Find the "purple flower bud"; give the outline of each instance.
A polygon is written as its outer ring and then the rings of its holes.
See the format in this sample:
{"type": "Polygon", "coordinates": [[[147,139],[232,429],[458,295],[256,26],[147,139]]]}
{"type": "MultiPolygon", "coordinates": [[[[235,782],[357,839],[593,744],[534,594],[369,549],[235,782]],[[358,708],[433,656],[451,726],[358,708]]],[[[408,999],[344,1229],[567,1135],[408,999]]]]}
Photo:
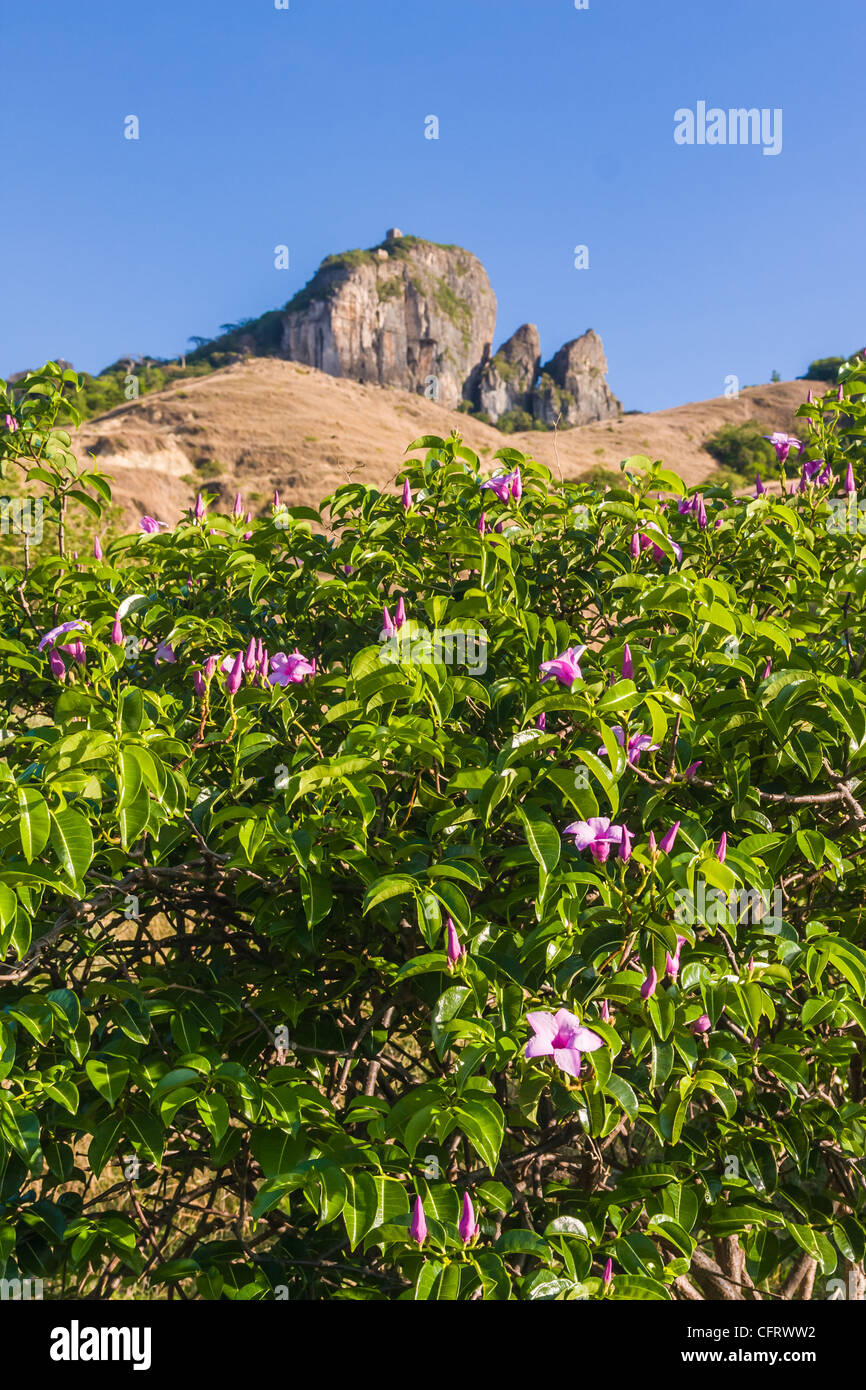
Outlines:
{"type": "Polygon", "coordinates": [[[686,769],[683,775],[687,778],[692,779],[696,774],[697,770],[702,764],[702,760],[698,760],[698,761],[691,763],[686,769]]]}
{"type": "Polygon", "coordinates": [[[242,497],[240,493],[237,493],[234,500],[233,511],[234,518],[239,518],[244,510],[243,505],[242,497]]]}
{"type": "Polygon", "coordinates": [[[101,561],[103,558],[103,551],[98,537],[95,537],[93,544],[93,553],[94,557],[97,561],[101,561]]]}
{"type": "Polygon", "coordinates": [[[51,672],[57,680],[64,681],[66,678],[66,668],[62,658],[56,648],[52,646],[48,651],[49,664],[51,672]]]}
{"type": "Polygon", "coordinates": [[[642,1000],[646,1001],[653,995],[657,987],[658,981],[657,972],[653,966],[646,977],[644,982],[641,987],[640,994],[642,1000]]]}
{"type": "Polygon", "coordinates": [[[256,639],[251,637],[246,650],[244,661],[244,669],[249,674],[255,669],[257,662],[256,639]]]}
{"type": "Polygon", "coordinates": [[[845,478],[844,489],[846,493],[851,494],[856,492],[856,487],[852,463],[849,460],[845,478]]]}
{"type": "Polygon", "coordinates": [[[659,844],[659,852],[668,854],[672,852],[681,822],[677,820],[663,837],[659,844]]]}
{"type": "Polygon", "coordinates": [[[814,401],[814,397],[811,387],[807,394],[807,403],[811,405],[814,401]]]}
{"type": "Polygon", "coordinates": [[[514,501],[519,501],[522,495],[522,481],[519,469],[515,468],[510,476],[511,484],[511,495],[514,501]]]}
{"type": "Polygon", "coordinates": [[[711,1027],[711,1021],[707,1014],[702,1014],[692,1025],[692,1031],[695,1036],[699,1036],[709,1031],[711,1027]]]}
{"type": "Polygon", "coordinates": [[[206,691],[206,682],[201,672],[195,671],[193,679],[193,687],[195,695],[199,698],[203,697],[206,691]]]}
{"type": "Polygon", "coordinates": [[[541,712],[536,719],[536,728],[540,731],[545,731],[546,727],[546,712],[541,712]]]}
{"type": "Polygon", "coordinates": [[[649,848],[652,859],[656,858],[658,854],[658,850],[654,833],[651,829],[649,833],[649,848]]]}
{"type": "Polygon", "coordinates": [[[637,532],[634,532],[631,539],[630,546],[631,557],[635,560],[639,558],[641,549],[639,536],[637,532]]]}
{"type": "Polygon", "coordinates": [[[428,1234],[426,1221],[422,1202],[420,1197],[416,1197],[409,1229],[410,1238],[416,1242],[419,1246],[423,1246],[428,1234]]]}
{"type": "Polygon", "coordinates": [[[402,506],[405,511],[408,511],[412,505],[412,495],[408,479],[405,478],[402,491],[402,506]]]}
{"type": "Polygon", "coordinates": [[[205,514],[205,507],[201,491],[198,492],[196,501],[193,513],[194,519],[200,522],[203,518],[205,514]]]}
{"type": "Polygon", "coordinates": [[[466,950],[465,946],[461,944],[452,918],[448,916],[447,921],[447,953],[448,959],[451,966],[455,965],[460,959],[466,955],[466,950]]]}
{"type": "Polygon", "coordinates": [[[275,509],[280,507],[280,495],[278,490],[274,491],[273,505],[275,509]]]}
{"type": "Polygon", "coordinates": [[[7,413],[5,416],[5,424],[8,431],[12,433],[16,432],[19,428],[17,420],[11,415],[7,413]]]}
{"type": "Polygon", "coordinates": [[[467,1191],[464,1195],[461,1218],[458,1227],[458,1233],[465,1246],[469,1244],[478,1236],[479,1228],[476,1222],[472,1201],[467,1191]]]}
{"type": "Polygon", "coordinates": [[[763,485],[759,473],[756,473],[755,495],[756,497],[764,494],[766,490],[763,485]]]}
{"type": "Polygon", "coordinates": [[[716,853],[716,857],[720,863],[724,863],[726,855],[727,845],[727,837],[726,832],[722,832],[718,845],[716,853]]]}
{"type": "Polygon", "coordinates": [[[840,384],[838,388],[837,395],[837,402],[842,403],[844,399],[844,393],[843,386],[840,384]]]}
{"type": "Polygon", "coordinates": [[[610,1007],[608,1001],[604,1000],[601,1004],[601,1008],[600,1012],[602,1021],[609,1024],[611,1015],[610,1012],[610,1007]]]}
{"type": "Polygon", "coordinates": [[[398,630],[406,623],[406,613],[404,599],[401,597],[398,602],[395,612],[395,626],[398,630]]]}
{"type": "Polygon", "coordinates": [[[207,681],[211,680],[217,668],[219,659],[215,656],[211,656],[206,661],[204,674],[207,681]]]}
{"type": "Polygon", "coordinates": [[[701,529],[705,529],[707,525],[707,514],[703,495],[699,493],[696,511],[698,524],[701,529]]]}
{"type": "Polygon", "coordinates": [[[632,837],[627,827],[623,825],[621,838],[619,843],[618,856],[621,861],[626,862],[630,859],[632,852],[632,837]]]}
{"type": "Polygon", "coordinates": [[[762,676],[762,680],[768,679],[771,673],[772,669],[772,659],[768,659],[763,671],[762,676]]]}
{"type": "Polygon", "coordinates": [[[485,534],[486,528],[486,513],[482,511],[477,523],[477,529],[480,535],[485,534]]]}
{"type": "Polygon", "coordinates": [[[605,1288],[609,1286],[612,1281],[612,1259],[608,1257],[604,1270],[602,1278],[602,1284],[605,1288]]]}
{"type": "Polygon", "coordinates": [[[629,645],[626,643],[623,650],[622,669],[622,678],[632,680],[634,676],[634,665],[632,656],[629,645]]]}
{"type": "Polygon", "coordinates": [[[226,690],[229,695],[233,696],[241,686],[244,664],[244,655],[241,651],[235,659],[231,669],[226,678],[226,690]]]}
{"type": "Polygon", "coordinates": [[[123,645],[124,639],[120,619],[116,615],[115,617],[110,634],[110,643],[114,645],[123,645]]]}

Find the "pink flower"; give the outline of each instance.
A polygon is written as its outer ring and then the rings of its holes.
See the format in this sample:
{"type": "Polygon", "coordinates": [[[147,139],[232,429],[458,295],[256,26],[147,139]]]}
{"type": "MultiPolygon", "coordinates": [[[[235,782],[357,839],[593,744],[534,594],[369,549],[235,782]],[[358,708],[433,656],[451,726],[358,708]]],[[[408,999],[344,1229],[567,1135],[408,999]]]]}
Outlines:
{"type": "Polygon", "coordinates": [[[237,693],[242,681],[244,662],[244,656],[243,652],[239,652],[232,663],[231,668],[226,678],[226,691],[231,696],[237,693]]]}
{"type": "Polygon", "coordinates": [[[234,500],[233,511],[233,516],[236,518],[240,518],[244,510],[243,502],[241,494],[237,493],[234,500]]]}
{"type": "Polygon", "coordinates": [[[641,987],[640,992],[641,999],[645,1001],[652,997],[658,985],[658,977],[655,968],[652,966],[641,987]]]}
{"type": "Polygon", "coordinates": [[[51,629],[43,635],[38,644],[37,650],[42,651],[46,645],[54,646],[57,637],[76,630],[89,627],[89,623],[84,620],[72,620],[61,624],[51,629]]]}
{"type": "Polygon", "coordinates": [[[852,463],[849,460],[845,478],[844,489],[846,493],[851,494],[856,492],[856,487],[852,463]]]}
{"type": "Polygon", "coordinates": [[[607,1288],[612,1283],[612,1258],[607,1259],[602,1277],[602,1284],[603,1288],[607,1288]]]}
{"type": "Polygon", "coordinates": [[[406,612],[404,599],[400,596],[395,612],[395,625],[398,630],[403,626],[406,621],[406,612]]]}
{"type": "Polygon", "coordinates": [[[101,561],[103,558],[103,551],[98,537],[95,537],[93,544],[93,553],[94,557],[97,561],[101,561]]]}
{"type": "MultiPolygon", "coordinates": [[[[663,535],[659,526],[651,521],[647,526],[647,530],[639,535],[639,549],[643,551],[652,546],[653,559],[658,563],[667,558],[665,551],[654,541],[651,532],[657,535],[663,535]]],[[[683,553],[681,547],[667,536],[668,542],[676,556],[677,562],[681,562],[683,553]]]]}
{"type": "Polygon", "coordinates": [[[159,521],[149,515],[145,515],[140,520],[139,525],[142,531],[148,534],[157,534],[161,526],[167,529],[167,523],[159,521]]]}
{"type": "Polygon", "coordinates": [[[482,512],[479,517],[477,524],[477,529],[480,535],[484,535],[486,530],[486,513],[482,512]]]}
{"type": "Polygon", "coordinates": [[[546,714],[543,712],[538,715],[536,722],[536,728],[540,731],[545,731],[546,727],[546,714]]]}
{"type": "Polygon", "coordinates": [[[772,660],[768,659],[763,671],[761,679],[765,680],[769,678],[772,670],[772,660]]]}
{"type": "Polygon", "coordinates": [[[62,658],[56,648],[52,647],[49,651],[48,656],[50,669],[55,678],[62,682],[66,680],[66,668],[62,658]]]}
{"type": "Polygon", "coordinates": [[[83,644],[79,638],[75,638],[71,643],[58,645],[57,650],[63,651],[70,655],[78,665],[84,666],[86,662],[86,653],[83,644]]]}
{"type": "Polygon", "coordinates": [[[490,489],[502,503],[506,503],[511,497],[517,502],[522,495],[522,482],[519,469],[515,468],[511,473],[494,477],[481,484],[481,490],[490,489]]]}
{"type": "Polygon", "coordinates": [[[466,947],[460,943],[455,926],[451,917],[447,917],[447,954],[450,965],[453,967],[461,958],[466,956],[466,947]]]}
{"type": "Polygon", "coordinates": [[[609,1002],[605,1000],[601,1002],[601,1020],[609,1024],[611,1016],[609,1002]]]}
{"type": "Polygon", "coordinates": [[[114,621],[111,630],[109,639],[111,644],[116,645],[123,645],[124,639],[120,619],[115,615],[114,621]]]}
{"type": "Polygon", "coordinates": [[[766,489],[764,487],[759,473],[756,473],[755,496],[757,497],[765,494],[766,489]]]}
{"type": "Polygon", "coordinates": [[[769,436],[764,436],[773,447],[781,464],[785,463],[792,448],[796,448],[799,452],[805,447],[801,441],[792,435],[777,431],[769,436]]]}
{"type": "Polygon", "coordinates": [[[194,521],[200,522],[203,520],[205,513],[205,506],[202,494],[199,490],[196,500],[193,512],[194,521]]]}
{"type": "Polygon", "coordinates": [[[623,679],[633,680],[634,675],[634,665],[632,656],[629,645],[626,643],[623,650],[622,666],[621,673],[623,679]]]}
{"type": "Polygon", "coordinates": [[[257,663],[257,654],[256,639],[251,637],[247,647],[244,659],[244,668],[247,674],[251,674],[255,670],[257,663]]]}
{"type": "Polygon", "coordinates": [[[408,479],[404,480],[401,499],[403,508],[406,512],[412,507],[412,495],[408,479]]]}
{"type": "Polygon", "coordinates": [[[479,1231],[479,1226],[476,1221],[472,1201],[467,1191],[464,1195],[461,1218],[458,1227],[458,1233],[465,1246],[478,1239],[479,1231]]]}
{"type": "Polygon", "coordinates": [[[422,1247],[427,1238],[428,1232],[422,1201],[420,1197],[416,1197],[409,1229],[410,1238],[422,1247]]]}
{"type": "Polygon", "coordinates": [[[612,825],[609,818],[601,817],[573,823],[565,828],[562,836],[574,836],[575,848],[581,851],[588,848],[596,862],[605,862],[608,858],[612,847],[621,845],[623,834],[627,833],[624,826],[612,825]]]}
{"type": "Polygon", "coordinates": [[[5,416],[5,424],[8,431],[12,433],[16,432],[19,427],[17,420],[12,415],[7,413],[5,416]]]}
{"type": "Polygon", "coordinates": [[[692,1031],[695,1036],[699,1036],[708,1032],[711,1028],[711,1021],[708,1015],[702,1014],[692,1025],[692,1031]]]}
{"type": "Polygon", "coordinates": [[[570,648],[553,660],[541,663],[539,670],[540,677],[542,681],[555,677],[561,684],[570,688],[576,679],[582,679],[579,661],[583,653],[587,650],[586,645],[575,648],[570,648]]]}
{"type": "Polygon", "coordinates": [[[270,682],[285,688],[289,683],[300,684],[308,676],[315,675],[315,664],[307,660],[296,647],[294,652],[288,656],[282,652],[276,653],[270,662],[269,677],[270,682]]]}
{"type": "Polygon", "coordinates": [[[206,682],[201,672],[195,671],[193,679],[193,687],[195,695],[200,698],[203,697],[206,691],[206,682]]]}
{"type": "Polygon", "coordinates": [[[630,859],[632,851],[632,838],[627,828],[623,825],[621,839],[619,844],[618,857],[621,861],[626,862],[630,859]]]}
{"type": "Polygon", "coordinates": [[[640,537],[638,533],[634,532],[631,538],[630,545],[630,551],[633,559],[638,560],[641,550],[640,537]]]}
{"type": "Polygon", "coordinates": [[[160,642],[157,647],[154,657],[155,666],[161,663],[175,664],[177,660],[176,655],[171,645],[166,642],[160,642]]]}
{"type": "Polygon", "coordinates": [[[526,1045],[525,1054],[526,1059],[550,1055],[561,1070],[574,1077],[579,1077],[583,1052],[596,1050],[604,1045],[599,1036],[583,1026],[575,1016],[565,1009],[560,1009],[554,1014],[543,1012],[535,1012],[527,1014],[527,1021],[533,1030],[534,1035],[526,1045]]]}
{"type": "Polygon", "coordinates": [[[720,863],[724,863],[726,855],[727,845],[727,837],[726,832],[722,832],[716,852],[716,857],[720,863]]]}
{"type": "Polygon", "coordinates": [[[665,834],[659,844],[658,848],[660,853],[670,854],[672,852],[681,822],[677,821],[673,825],[665,834]]]}
{"type": "MultiPolygon", "coordinates": [[[[629,765],[638,765],[641,753],[645,751],[657,751],[661,745],[654,745],[649,735],[633,735],[630,739],[628,745],[627,761],[629,765]]],[[[610,728],[621,747],[625,747],[625,733],[622,727],[617,725],[610,728]]],[[[605,747],[599,747],[597,754],[607,756],[607,751],[605,747]]]]}
{"type": "Polygon", "coordinates": [[[699,767],[702,766],[702,760],[698,760],[690,764],[684,771],[683,776],[689,779],[694,778],[699,767]]]}

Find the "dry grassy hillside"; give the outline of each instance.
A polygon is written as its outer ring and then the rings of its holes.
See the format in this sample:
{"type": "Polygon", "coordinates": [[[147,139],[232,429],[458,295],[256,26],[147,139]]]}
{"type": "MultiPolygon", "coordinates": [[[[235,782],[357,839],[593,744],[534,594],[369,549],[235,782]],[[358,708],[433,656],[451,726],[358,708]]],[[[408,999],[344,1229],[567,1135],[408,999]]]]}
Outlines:
{"type": "MultiPolygon", "coordinates": [[[[228,498],[241,491],[254,513],[268,503],[275,486],[287,503],[313,505],[350,477],[382,487],[391,484],[410,440],[426,432],[445,436],[455,427],[485,462],[505,443],[532,454],[556,471],[553,433],[533,432],[509,436],[416,395],[335,378],[289,361],[252,357],[199,380],[186,381],[123,406],[82,426],[75,443],[79,453],[96,456],[104,473],[113,475],[115,496],[129,523],[145,512],[171,523],[188,507],[199,486],[228,498]]],[[[662,459],[692,484],[708,476],[716,467],[701,443],[724,422],[756,418],[771,429],[790,429],[797,406],[805,399],[809,384],[797,381],[750,388],[734,400],[721,398],[559,432],[557,446],[562,473],[569,478],[595,466],[616,467],[621,459],[638,452],[662,459]]]]}

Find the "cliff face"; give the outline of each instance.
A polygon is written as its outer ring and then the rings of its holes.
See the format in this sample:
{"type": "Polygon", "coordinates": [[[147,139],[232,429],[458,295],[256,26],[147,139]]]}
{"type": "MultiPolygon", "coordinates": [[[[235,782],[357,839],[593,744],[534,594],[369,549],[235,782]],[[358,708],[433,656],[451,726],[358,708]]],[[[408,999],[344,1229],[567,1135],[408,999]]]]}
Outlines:
{"type": "Polygon", "coordinates": [[[281,355],[336,376],[417,392],[451,409],[475,394],[479,372],[489,356],[496,316],[496,300],[482,264],[467,251],[402,236],[395,228],[380,247],[327,258],[311,282],[286,308],[282,325],[281,355]]]}
{"type": "Polygon", "coordinates": [[[618,415],[621,409],[620,403],[607,385],[607,363],[601,339],[594,331],[589,330],[580,337],[565,344],[541,370],[541,376],[533,397],[532,414],[538,419],[551,427],[559,416],[561,425],[567,427],[592,423],[618,415]]]}
{"type": "Polygon", "coordinates": [[[532,402],[532,391],[537,378],[540,364],[540,343],[537,326],[526,323],[502,346],[480,373],[476,396],[478,407],[494,422],[507,413],[516,410],[530,411],[532,402]]]}

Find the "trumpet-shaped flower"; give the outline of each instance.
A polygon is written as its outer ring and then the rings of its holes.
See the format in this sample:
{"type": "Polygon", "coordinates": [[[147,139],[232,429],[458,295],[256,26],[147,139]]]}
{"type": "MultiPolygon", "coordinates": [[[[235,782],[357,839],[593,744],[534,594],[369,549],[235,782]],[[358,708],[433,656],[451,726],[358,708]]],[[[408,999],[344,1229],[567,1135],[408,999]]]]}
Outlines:
{"type": "Polygon", "coordinates": [[[170,644],[166,642],[160,642],[157,647],[154,657],[154,661],[157,666],[162,663],[175,664],[177,660],[174,650],[170,644]]]}
{"type": "Polygon", "coordinates": [[[147,534],[158,534],[160,527],[167,529],[167,523],[162,522],[146,514],[140,519],[139,524],[141,530],[147,534]]]}
{"type": "Polygon", "coordinates": [[[534,1012],[527,1015],[527,1021],[533,1029],[533,1036],[526,1045],[525,1053],[526,1059],[550,1055],[561,1070],[574,1077],[579,1077],[582,1062],[581,1053],[596,1050],[604,1045],[602,1038],[583,1026],[575,1016],[565,1009],[560,1009],[554,1014],[543,1012],[534,1012]]]}
{"type": "Polygon", "coordinates": [[[89,623],[85,620],[75,619],[61,624],[51,629],[43,635],[38,644],[37,650],[42,651],[46,645],[55,646],[56,638],[69,632],[89,627],[89,623]]]}
{"type": "Polygon", "coordinates": [[[623,679],[632,680],[634,676],[634,664],[629,645],[625,643],[623,651],[621,674],[623,679]]]}
{"type": "Polygon", "coordinates": [[[276,653],[270,661],[269,678],[272,683],[284,687],[289,684],[300,684],[308,676],[315,675],[315,662],[311,662],[305,658],[296,647],[294,653],[287,655],[282,652],[276,653]]]}
{"type": "Polygon", "coordinates": [[[562,836],[573,836],[576,850],[589,849],[596,862],[606,862],[613,847],[621,845],[625,830],[624,826],[612,824],[607,816],[573,823],[565,828],[562,836]]]}
{"type": "Polygon", "coordinates": [[[792,448],[796,448],[799,452],[805,447],[799,439],[786,433],[777,431],[769,436],[764,436],[773,447],[781,464],[785,463],[792,448]]]}
{"type": "Polygon", "coordinates": [[[658,984],[658,978],[655,966],[651,968],[642,985],[640,991],[640,996],[642,1000],[647,1001],[654,993],[658,984]]]}
{"type": "Polygon", "coordinates": [[[587,649],[585,645],[575,648],[569,648],[559,656],[550,661],[541,663],[539,673],[542,682],[554,677],[562,684],[570,688],[576,680],[582,678],[579,662],[582,655],[587,649]]]}
{"type": "MultiPolygon", "coordinates": [[[[653,744],[650,735],[633,735],[628,742],[627,761],[629,765],[637,765],[642,753],[646,751],[657,751],[661,745],[653,744]]],[[[620,746],[625,748],[625,732],[621,726],[611,726],[611,730],[620,746]]],[[[597,754],[607,756],[607,751],[605,747],[599,747],[597,754]]]]}

